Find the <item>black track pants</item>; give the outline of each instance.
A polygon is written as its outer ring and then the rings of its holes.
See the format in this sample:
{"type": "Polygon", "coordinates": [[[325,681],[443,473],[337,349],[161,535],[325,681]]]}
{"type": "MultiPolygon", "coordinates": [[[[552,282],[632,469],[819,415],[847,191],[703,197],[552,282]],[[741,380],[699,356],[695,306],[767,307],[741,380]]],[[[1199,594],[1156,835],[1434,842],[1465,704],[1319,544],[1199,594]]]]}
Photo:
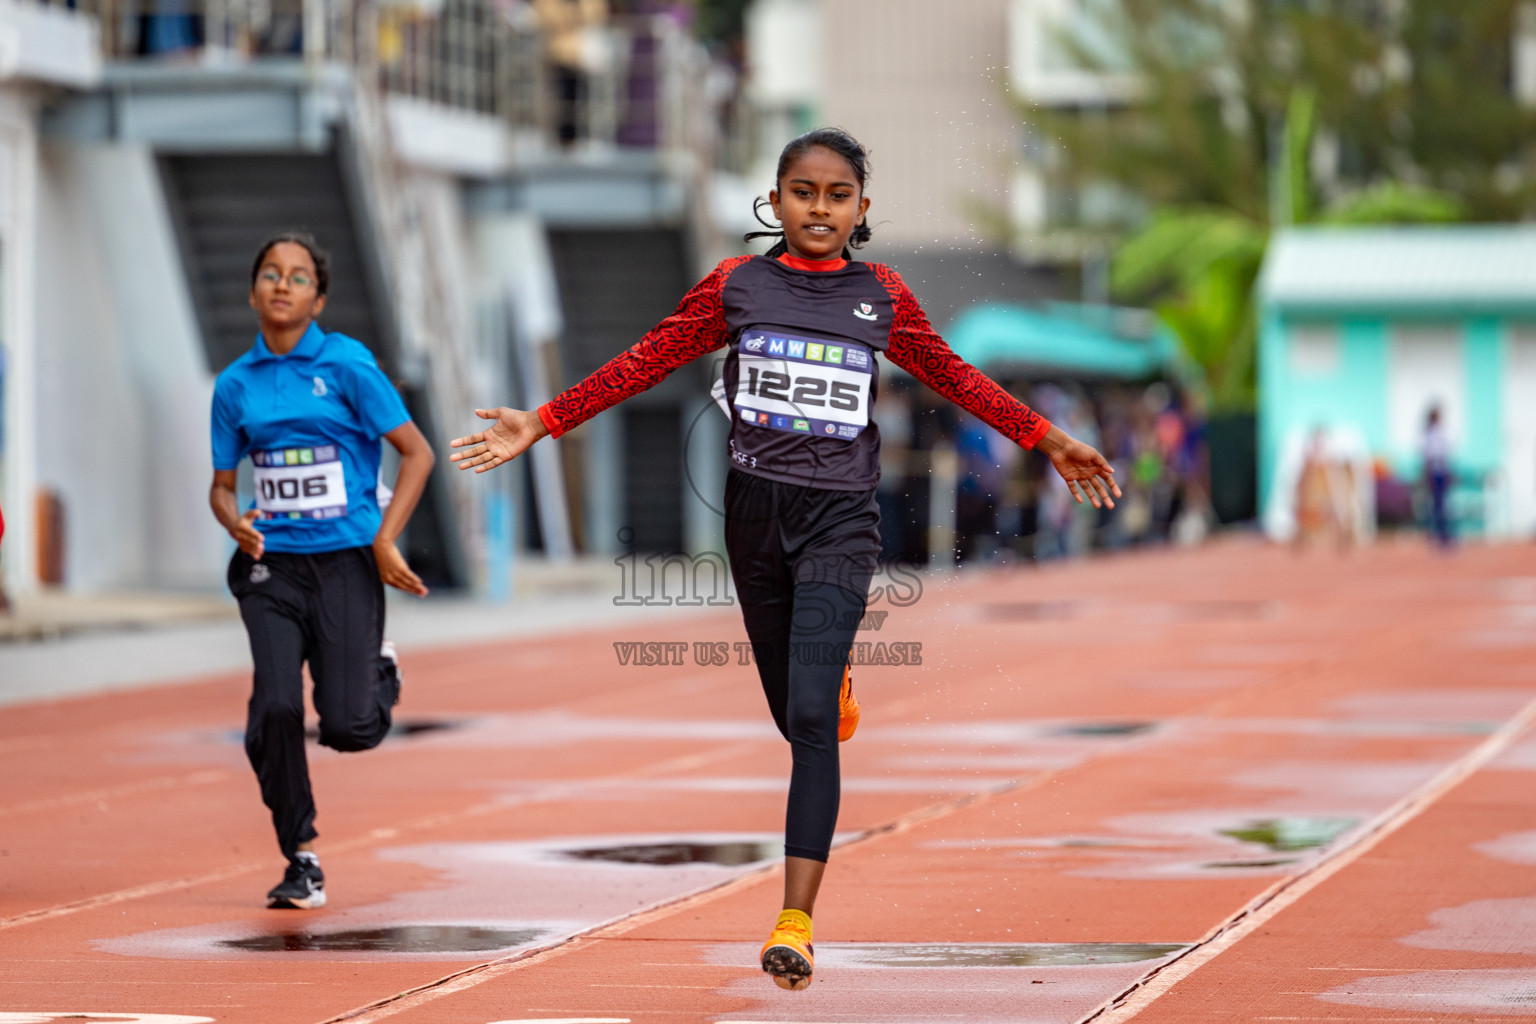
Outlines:
{"type": "Polygon", "coordinates": [[[795,486],[733,471],[726,487],[726,541],[736,587],[764,692],[777,727],[791,744],[793,762],[786,817],[785,854],[824,862],[828,857],[839,805],[838,694],[849,651],[864,611],[869,584],[879,562],[879,516],[873,492],[830,491],[795,486]]]}
{"type": "Polygon", "coordinates": [[[390,663],[379,657],[384,623],[383,587],[371,549],[359,548],[311,554],[267,552],[259,563],[237,550],[228,569],[228,585],[238,602],[250,641],[254,670],[245,739],[246,751],[258,778],[264,803],[270,809],[282,853],[292,860],[299,844],[316,838],[315,811],[305,753],[302,665],[307,661],[314,684],[312,698],[319,719],[320,743],[340,751],[359,751],[378,746],[391,726],[391,708],[398,698],[398,677],[390,663]]]}

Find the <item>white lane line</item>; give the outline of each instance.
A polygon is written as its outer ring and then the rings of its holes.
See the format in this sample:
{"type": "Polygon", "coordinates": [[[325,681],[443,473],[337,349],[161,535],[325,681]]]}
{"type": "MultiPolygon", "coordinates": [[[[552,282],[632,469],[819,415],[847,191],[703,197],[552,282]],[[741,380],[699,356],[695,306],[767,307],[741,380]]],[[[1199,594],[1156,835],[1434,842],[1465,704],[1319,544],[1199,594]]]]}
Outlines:
{"type": "Polygon", "coordinates": [[[93,803],[133,796],[146,792],[167,789],[183,789],[193,786],[223,781],[231,777],[231,773],[223,770],[206,770],[179,776],[165,776],[89,791],[77,792],[15,805],[0,807],[0,817],[33,813],[86,803],[93,803]]]}
{"type": "Polygon", "coordinates": [[[119,1024],[215,1024],[215,1019],[211,1017],[149,1013],[95,1012],[67,1011],[25,1012],[0,1012],[0,1024],[48,1024],[53,1021],[64,1020],[77,1020],[119,1024]]]}
{"type": "MultiPolygon", "coordinates": [[[[656,920],[715,900],[757,883],[761,878],[782,872],[782,860],[750,869],[730,879],[686,893],[552,940],[546,945],[522,950],[503,958],[476,965],[319,1022],[325,1024],[371,1024],[437,1000],[589,946],[598,941],[615,938],[656,920]]],[[[907,831],[916,825],[940,818],[1005,793],[1012,794],[1035,788],[1055,776],[1043,774],[921,807],[898,818],[875,827],[840,845],[839,849],[907,831]]]]}
{"type": "Polygon", "coordinates": [[[1128,1021],[1177,984],[1380,844],[1498,756],[1536,721],[1536,700],[1532,701],[1478,746],[1372,820],[1353,842],[1332,852],[1305,871],[1277,883],[1208,933],[1185,953],[1150,972],[1127,989],[1075,1023],[1118,1024],[1128,1021]]]}

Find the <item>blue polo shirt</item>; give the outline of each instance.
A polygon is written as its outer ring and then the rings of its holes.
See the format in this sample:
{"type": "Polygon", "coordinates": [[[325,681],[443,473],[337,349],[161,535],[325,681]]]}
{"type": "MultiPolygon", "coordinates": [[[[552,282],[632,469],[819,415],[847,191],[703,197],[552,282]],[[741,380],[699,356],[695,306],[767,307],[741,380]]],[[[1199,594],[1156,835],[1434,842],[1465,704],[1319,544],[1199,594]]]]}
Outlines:
{"type": "Polygon", "coordinates": [[[410,420],[403,401],[365,346],[348,336],[325,332],[312,323],[295,348],[284,357],[272,354],[259,334],[253,347],[222,372],[216,380],[210,423],[214,469],[235,470],[243,457],[251,457],[257,484],[257,505],[267,513],[254,524],[266,535],[266,548],[271,551],[313,553],[370,545],[382,521],[376,494],[381,454],[380,437],[410,420]]]}

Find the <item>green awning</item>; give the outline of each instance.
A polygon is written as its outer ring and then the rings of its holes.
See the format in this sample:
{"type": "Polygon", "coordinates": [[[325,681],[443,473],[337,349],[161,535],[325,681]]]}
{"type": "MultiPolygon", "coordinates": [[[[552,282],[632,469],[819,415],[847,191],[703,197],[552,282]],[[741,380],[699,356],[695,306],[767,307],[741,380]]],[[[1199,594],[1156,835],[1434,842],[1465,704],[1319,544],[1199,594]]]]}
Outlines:
{"type": "Polygon", "coordinates": [[[1173,374],[1179,357],[1176,344],[1166,330],[1152,328],[1146,311],[1056,303],[1040,310],[1000,304],[973,307],[960,315],[944,336],[959,356],[989,373],[1099,377],[1134,380],[1173,374]]]}

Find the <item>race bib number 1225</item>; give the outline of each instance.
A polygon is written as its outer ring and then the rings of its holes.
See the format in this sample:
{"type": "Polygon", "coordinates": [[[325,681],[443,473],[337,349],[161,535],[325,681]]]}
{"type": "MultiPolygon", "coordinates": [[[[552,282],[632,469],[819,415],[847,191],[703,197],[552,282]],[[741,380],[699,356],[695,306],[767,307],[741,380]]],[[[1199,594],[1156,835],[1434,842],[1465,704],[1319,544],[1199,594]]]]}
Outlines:
{"type": "Polygon", "coordinates": [[[779,337],[769,334],[752,334],[742,339],[739,350],[737,384],[734,402],[741,420],[756,426],[844,440],[854,439],[868,424],[874,365],[871,350],[854,344],[822,342],[793,337],[779,337]]]}

